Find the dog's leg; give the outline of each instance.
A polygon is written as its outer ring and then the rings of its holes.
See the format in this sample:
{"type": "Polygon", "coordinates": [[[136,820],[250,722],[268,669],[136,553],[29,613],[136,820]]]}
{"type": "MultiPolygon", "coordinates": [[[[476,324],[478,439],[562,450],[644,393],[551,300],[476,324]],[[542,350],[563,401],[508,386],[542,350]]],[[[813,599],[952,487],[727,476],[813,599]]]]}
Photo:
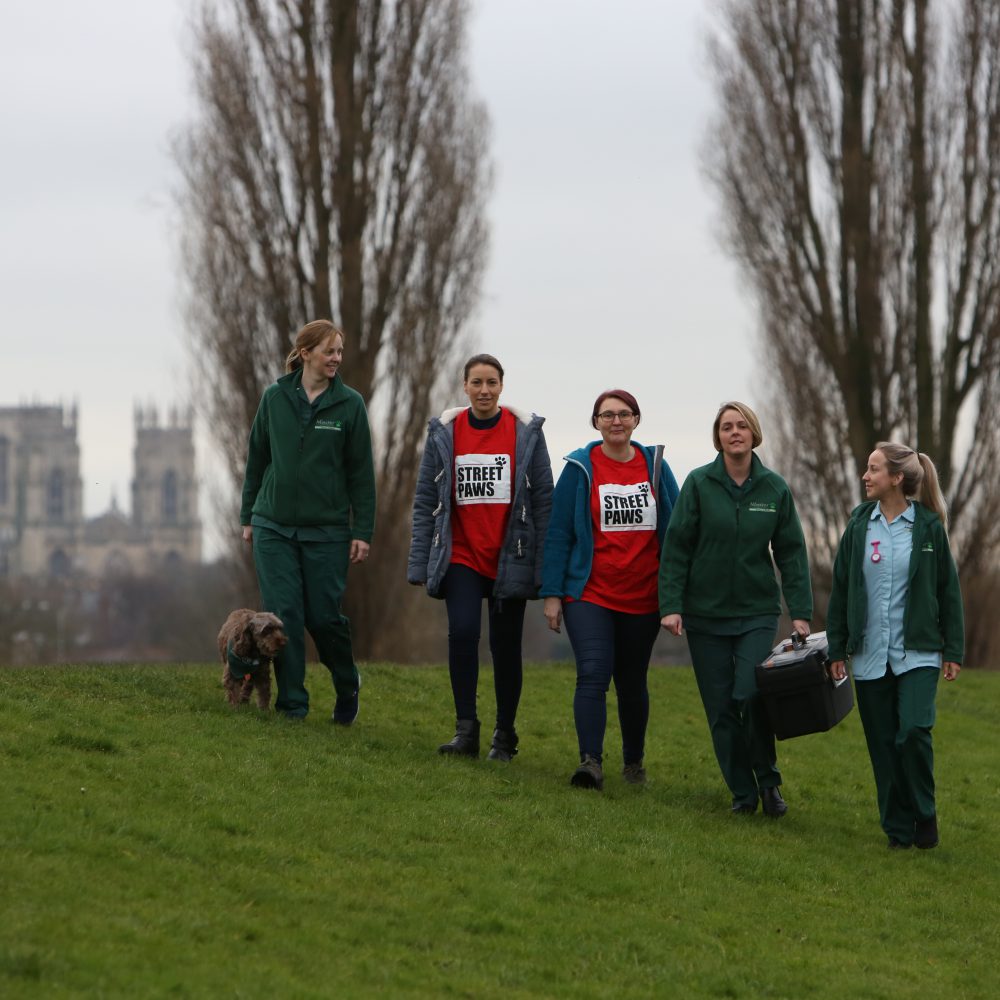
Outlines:
{"type": "Polygon", "coordinates": [[[237,706],[239,694],[237,679],[233,677],[227,666],[224,670],[222,680],[228,703],[233,706],[237,706]]]}
{"type": "Polygon", "coordinates": [[[251,675],[247,675],[242,681],[242,685],[240,689],[239,698],[239,703],[242,704],[249,702],[253,688],[253,679],[251,675]]]}

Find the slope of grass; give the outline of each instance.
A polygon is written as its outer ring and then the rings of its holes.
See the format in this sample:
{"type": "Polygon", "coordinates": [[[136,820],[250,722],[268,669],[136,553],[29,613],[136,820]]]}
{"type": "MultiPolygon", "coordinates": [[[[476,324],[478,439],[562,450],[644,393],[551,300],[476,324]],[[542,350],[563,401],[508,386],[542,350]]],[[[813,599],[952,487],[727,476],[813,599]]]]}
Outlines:
{"type": "MultiPolygon", "coordinates": [[[[612,696],[603,794],[574,790],[567,783],[576,758],[571,711],[573,672],[569,666],[528,667],[519,725],[522,753],[509,765],[439,758],[434,747],[452,733],[446,670],[373,664],[366,668],[360,719],[348,731],[328,724],[333,696],[324,670],[310,670],[314,712],[303,725],[224,705],[216,667],[62,667],[0,671],[0,996],[385,997],[991,997],[996,995],[1000,881],[996,824],[1000,803],[995,728],[1000,706],[1000,675],[968,673],[940,690],[936,740],[942,846],[934,851],[888,852],[878,826],[872,782],[856,712],[832,732],[778,744],[790,813],[781,821],[731,815],[689,668],[653,670],[647,788],[624,786],[612,696]]],[[[480,704],[487,719],[493,692],[484,670],[480,704]]]]}

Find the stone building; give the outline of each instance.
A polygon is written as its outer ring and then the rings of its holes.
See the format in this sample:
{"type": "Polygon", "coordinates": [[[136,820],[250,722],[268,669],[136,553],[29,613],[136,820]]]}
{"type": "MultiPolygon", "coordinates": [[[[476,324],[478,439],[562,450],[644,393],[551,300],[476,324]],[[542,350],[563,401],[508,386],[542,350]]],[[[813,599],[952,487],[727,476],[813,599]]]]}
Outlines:
{"type": "Polygon", "coordinates": [[[24,405],[0,408],[0,578],[79,575],[98,576],[113,572],[147,575],[178,564],[201,562],[201,529],[198,513],[193,434],[190,416],[172,412],[161,427],[156,410],[136,408],[131,515],[124,514],[114,502],[106,513],[93,519],[84,519],[76,407],[24,405]]]}

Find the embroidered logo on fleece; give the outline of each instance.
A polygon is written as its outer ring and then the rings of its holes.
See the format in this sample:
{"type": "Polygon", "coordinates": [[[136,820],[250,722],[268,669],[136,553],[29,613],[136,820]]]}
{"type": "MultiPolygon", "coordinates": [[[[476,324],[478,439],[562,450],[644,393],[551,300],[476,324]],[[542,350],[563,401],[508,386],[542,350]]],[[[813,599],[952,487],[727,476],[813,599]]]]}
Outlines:
{"type": "Polygon", "coordinates": [[[929,541],[923,543],[921,550],[923,552],[929,552],[933,553],[934,551],[933,543],[929,541]]]}
{"type": "Polygon", "coordinates": [[[342,431],[342,420],[321,419],[317,419],[315,426],[316,430],[338,431],[338,432],[342,431]]]}
{"type": "Polygon", "coordinates": [[[751,501],[748,505],[748,512],[777,513],[777,504],[773,501],[751,501]]]}

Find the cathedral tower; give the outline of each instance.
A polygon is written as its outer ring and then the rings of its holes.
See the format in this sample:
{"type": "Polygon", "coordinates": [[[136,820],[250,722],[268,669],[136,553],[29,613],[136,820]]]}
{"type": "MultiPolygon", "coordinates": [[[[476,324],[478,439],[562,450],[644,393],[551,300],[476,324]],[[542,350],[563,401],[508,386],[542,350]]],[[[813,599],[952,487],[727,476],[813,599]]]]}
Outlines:
{"type": "Polygon", "coordinates": [[[132,485],[132,523],[149,548],[150,570],[159,562],[199,562],[201,558],[201,525],[198,517],[194,443],[191,414],[170,410],[165,425],[160,425],[156,409],[137,406],[135,412],[134,479],[132,485]]]}

